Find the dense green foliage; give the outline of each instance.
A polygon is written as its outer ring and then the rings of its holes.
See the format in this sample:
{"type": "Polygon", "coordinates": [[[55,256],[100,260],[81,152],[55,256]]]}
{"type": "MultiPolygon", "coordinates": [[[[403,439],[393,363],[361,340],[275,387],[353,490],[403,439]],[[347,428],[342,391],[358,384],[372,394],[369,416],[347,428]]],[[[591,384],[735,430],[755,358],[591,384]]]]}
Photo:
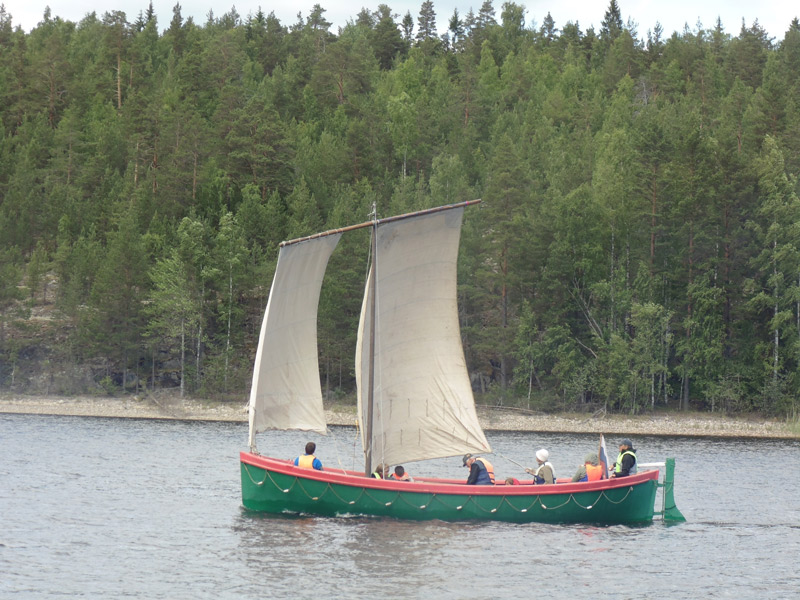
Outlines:
{"type": "MultiPolygon", "coordinates": [[[[244,20],[233,11],[199,26],[175,8],[170,25],[160,33],[151,7],[132,22],[117,11],[71,23],[48,14],[30,34],[12,26],[12,16],[0,12],[0,385],[75,394],[80,386],[62,375],[66,365],[80,366],[108,388],[178,386],[196,394],[242,397],[247,392],[255,345],[280,241],[366,220],[374,202],[381,216],[479,197],[484,204],[467,211],[462,241],[459,295],[466,355],[476,388],[494,402],[530,407],[637,412],[667,407],[796,414],[800,379],[800,209],[796,175],[800,169],[800,24],[794,19],[782,40],[771,40],[757,22],[732,37],[721,27],[675,32],[665,39],[658,26],[644,38],[622,22],[617,1],[612,0],[599,32],[546,18],[538,29],[527,27],[524,6],[505,2],[499,15],[487,0],[477,14],[451,15],[447,34],[438,36],[434,2],[422,2],[418,18],[399,18],[385,5],[361,12],[335,35],[320,6],[290,27],[260,11],[244,20]],[[37,361],[41,372],[20,378],[22,360],[37,361]]],[[[349,395],[353,390],[352,359],[368,246],[358,232],[343,241],[332,259],[320,306],[320,360],[326,393],[349,395]]]]}

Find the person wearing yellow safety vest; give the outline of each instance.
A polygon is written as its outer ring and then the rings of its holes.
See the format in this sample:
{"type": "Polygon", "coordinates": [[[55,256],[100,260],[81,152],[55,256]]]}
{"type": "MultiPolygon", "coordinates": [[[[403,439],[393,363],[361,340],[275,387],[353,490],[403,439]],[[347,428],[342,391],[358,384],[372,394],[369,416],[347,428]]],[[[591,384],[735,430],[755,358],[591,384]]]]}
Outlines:
{"type": "Polygon", "coordinates": [[[613,472],[609,477],[623,477],[637,473],[635,448],[634,450],[631,440],[626,438],[621,441],[619,447],[619,454],[616,461],[613,472]]]}
{"type": "Polygon", "coordinates": [[[599,481],[602,477],[604,467],[599,464],[599,460],[597,454],[591,453],[586,456],[584,460],[584,465],[581,465],[578,470],[572,478],[571,482],[599,481]]]}
{"type": "Polygon", "coordinates": [[[462,461],[464,466],[470,468],[470,472],[466,484],[471,485],[491,485],[495,483],[495,477],[492,464],[486,459],[482,457],[474,457],[470,454],[466,454],[462,461]]]}
{"type": "Polygon", "coordinates": [[[388,466],[381,463],[377,465],[376,469],[370,476],[371,478],[382,479],[387,479],[388,470],[388,466]]]}
{"type": "Polygon", "coordinates": [[[318,470],[323,470],[322,463],[314,454],[316,447],[315,442],[307,442],[305,449],[305,454],[294,459],[294,465],[304,468],[312,468],[318,470]]]}

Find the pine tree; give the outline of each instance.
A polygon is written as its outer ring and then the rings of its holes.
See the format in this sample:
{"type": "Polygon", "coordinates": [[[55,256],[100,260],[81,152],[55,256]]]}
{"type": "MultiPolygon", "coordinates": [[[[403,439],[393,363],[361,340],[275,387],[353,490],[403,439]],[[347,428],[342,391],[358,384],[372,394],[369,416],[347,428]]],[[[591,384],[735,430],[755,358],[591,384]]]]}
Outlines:
{"type": "Polygon", "coordinates": [[[404,47],[403,38],[401,33],[391,14],[391,10],[386,4],[380,4],[376,15],[378,20],[372,33],[371,44],[379,65],[382,70],[390,70],[396,57],[402,52],[404,47]]]}
{"type": "Polygon", "coordinates": [[[410,11],[408,11],[403,18],[401,26],[404,40],[406,44],[410,46],[413,37],[414,21],[410,11]]]}
{"type": "Polygon", "coordinates": [[[755,294],[751,301],[753,306],[769,314],[765,333],[769,335],[770,352],[765,358],[765,367],[769,370],[773,384],[777,382],[783,370],[791,365],[791,370],[797,369],[800,357],[796,353],[797,346],[794,342],[800,333],[800,279],[800,234],[794,224],[800,222],[800,202],[794,189],[796,184],[785,175],[782,154],[775,140],[768,136],[765,140],[762,153],[757,162],[759,177],[759,198],[758,219],[751,224],[762,245],[762,250],[752,261],[758,269],[759,279],[755,284],[755,294]]]}
{"type": "Polygon", "coordinates": [[[465,35],[465,30],[463,21],[461,19],[457,8],[454,8],[454,11],[448,23],[448,30],[451,35],[452,44],[453,48],[459,48],[465,35]]]}
{"type": "Polygon", "coordinates": [[[426,40],[437,39],[436,16],[434,5],[432,0],[424,0],[421,6],[417,22],[418,27],[416,37],[418,44],[425,42],[426,40]]]}
{"type": "Polygon", "coordinates": [[[609,6],[605,13],[603,21],[601,22],[600,39],[608,43],[613,43],[621,34],[623,30],[623,21],[620,9],[617,0],[610,0],[609,6]]]}
{"type": "Polygon", "coordinates": [[[104,357],[110,361],[106,368],[119,368],[123,372],[121,386],[125,391],[128,381],[128,369],[138,362],[140,345],[144,326],[142,308],[147,268],[142,239],[135,220],[134,212],[128,208],[120,217],[117,229],[110,235],[106,253],[101,262],[91,289],[88,307],[82,312],[81,327],[86,349],[90,356],[104,357]]]}
{"type": "Polygon", "coordinates": [[[542,38],[549,44],[555,41],[558,31],[555,25],[555,21],[552,17],[550,12],[548,12],[544,19],[539,32],[542,38]]]}
{"type": "Polygon", "coordinates": [[[19,286],[23,272],[21,267],[22,259],[21,254],[15,246],[8,248],[0,248],[0,352],[6,352],[6,324],[13,311],[9,310],[23,297],[19,286]]]}
{"type": "Polygon", "coordinates": [[[478,310],[484,314],[480,322],[481,334],[475,331],[473,345],[489,362],[497,365],[499,384],[504,392],[509,385],[513,367],[511,359],[513,332],[511,325],[515,309],[514,291],[518,289],[520,272],[516,268],[524,253],[522,232],[530,226],[527,208],[530,196],[530,178],[517,146],[508,134],[504,134],[494,141],[489,177],[484,196],[484,206],[481,214],[483,232],[494,232],[485,239],[482,253],[486,258],[477,276],[483,294],[482,308],[478,310]],[[496,341],[489,343],[490,338],[496,341]]]}

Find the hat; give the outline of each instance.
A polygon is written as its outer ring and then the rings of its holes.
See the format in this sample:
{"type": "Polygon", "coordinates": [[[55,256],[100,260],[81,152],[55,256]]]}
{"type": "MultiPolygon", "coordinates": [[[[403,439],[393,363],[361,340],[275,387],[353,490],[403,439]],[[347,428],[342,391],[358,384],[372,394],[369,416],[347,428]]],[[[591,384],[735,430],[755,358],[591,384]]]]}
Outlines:
{"type": "Polygon", "coordinates": [[[549,456],[549,452],[545,449],[541,449],[536,452],[536,458],[538,461],[545,462],[548,460],[549,456]]]}
{"type": "Polygon", "coordinates": [[[620,443],[620,445],[625,445],[629,447],[632,447],[633,445],[631,440],[627,438],[624,438],[620,443]]]}
{"type": "Polygon", "coordinates": [[[464,455],[463,460],[463,466],[467,466],[467,462],[471,457],[472,459],[472,454],[468,453],[464,455]]]}
{"type": "Polygon", "coordinates": [[[593,453],[592,453],[585,455],[584,463],[588,463],[593,465],[597,465],[599,461],[598,458],[597,454],[593,453]]]}

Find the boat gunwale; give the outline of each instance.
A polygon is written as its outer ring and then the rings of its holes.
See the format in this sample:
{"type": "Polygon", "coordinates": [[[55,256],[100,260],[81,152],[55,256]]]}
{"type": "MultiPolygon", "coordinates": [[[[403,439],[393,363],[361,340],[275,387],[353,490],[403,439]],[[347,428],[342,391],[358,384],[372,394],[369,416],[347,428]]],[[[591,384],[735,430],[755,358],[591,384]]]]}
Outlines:
{"type": "Polygon", "coordinates": [[[245,451],[240,451],[240,463],[289,476],[331,484],[365,488],[420,493],[447,494],[482,496],[524,496],[531,495],[542,496],[604,491],[636,486],[652,481],[658,481],[659,469],[648,470],[624,477],[590,482],[559,482],[554,484],[534,485],[530,481],[516,485],[510,485],[500,482],[494,485],[468,485],[462,480],[420,477],[408,482],[389,479],[385,480],[365,477],[362,472],[350,471],[343,469],[326,468],[322,471],[295,466],[291,461],[253,454],[245,451]]]}

